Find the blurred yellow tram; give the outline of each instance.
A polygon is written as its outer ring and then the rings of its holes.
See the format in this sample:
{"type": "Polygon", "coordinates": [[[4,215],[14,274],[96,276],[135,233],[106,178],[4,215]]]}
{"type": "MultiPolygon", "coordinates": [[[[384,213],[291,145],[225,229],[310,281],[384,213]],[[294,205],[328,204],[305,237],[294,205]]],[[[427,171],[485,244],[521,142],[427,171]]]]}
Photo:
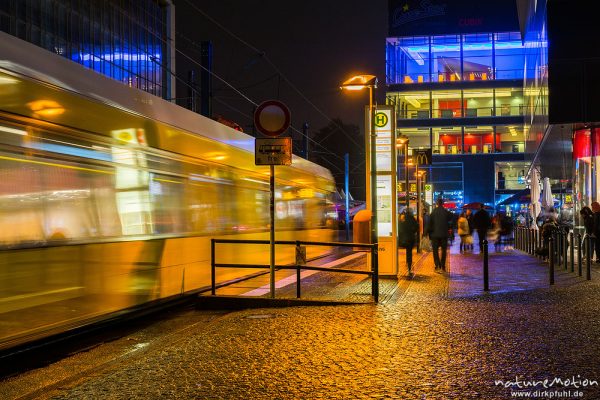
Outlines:
{"type": "MultiPolygon", "coordinates": [[[[134,88],[130,88],[35,46],[0,32],[0,253],[0,350],[136,309],[197,291],[210,285],[210,238],[220,237],[250,239],[268,239],[269,222],[269,167],[254,166],[254,138],[134,88]]],[[[292,167],[276,167],[276,240],[331,241],[333,236],[330,214],[334,182],[329,170],[294,156],[292,167]]],[[[240,245],[219,250],[219,262],[268,263],[267,246],[240,245]]],[[[221,282],[235,279],[257,270],[221,270],[216,278],[221,282]]],[[[277,263],[293,262],[293,249],[277,248],[277,263]]],[[[309,249],[313,256],[323,250],[309,249]]]]}

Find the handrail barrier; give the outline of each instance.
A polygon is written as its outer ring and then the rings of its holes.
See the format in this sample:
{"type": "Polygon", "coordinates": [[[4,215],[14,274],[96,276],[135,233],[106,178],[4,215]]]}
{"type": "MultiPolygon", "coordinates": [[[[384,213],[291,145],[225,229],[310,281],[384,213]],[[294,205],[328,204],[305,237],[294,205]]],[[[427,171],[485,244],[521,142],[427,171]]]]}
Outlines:
{"type": "MultiPolygon", "coordinates": [[[[366,275],[371,276],[371,282],[372,296],[375,303],[378,303],[379,293],[379,279],[377,253],[377,244],[338,242],[289,241],[275,241],[274,245],[291,245],[296,246],[296,254],[298,254],[302,245],[314,246],[345,247],[360,248],[369,250],[371,254],[371,271],[365,271],[320,267],[303,265],[297,258],[295,265],[275,265],[275,269],[296,269],[296,292],[297,298],[301,298],[301,280],[300,274],[301,270],[305,270],[351,274],[366,275]]],[[[270,244],[270,240],[249,240],[227,239],[211,239],[211,295],[216,296],[216,268],[236,268],[269,269],[271,265],[263,264],[228,264],[216,262],[216,244],[255,244],[266,245],[270,244]]]]}
{"type": "Polygon", "coordinates": [[[577,273],[580,278],[583,274],[584,264],[586,271],[586,279],[591,281],[591,261],[593,250],[593,245],[594,237],[577,232],[568,232],[562,229],[558,229],[554,231],[549,239],[543,240],[541,230],[520,226],[515,229],[515,248],[525,253],[530,254],[544,260],[548,261],[550,269],[550,284],[554,285],[554,267],[560,265],[564,267],[565,271],[575,273],[575,265],[577,264],[577,273]],[[538,251],[542,249],[547,251],[538,251]]]}

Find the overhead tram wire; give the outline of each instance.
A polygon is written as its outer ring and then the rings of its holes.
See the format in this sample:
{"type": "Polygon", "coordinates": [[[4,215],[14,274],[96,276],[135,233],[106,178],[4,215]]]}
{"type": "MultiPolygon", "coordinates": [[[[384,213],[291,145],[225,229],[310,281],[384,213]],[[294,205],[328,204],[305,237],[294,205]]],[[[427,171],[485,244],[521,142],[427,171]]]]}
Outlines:
{"type": "MultiPolygon", "coordinates": [[[[175,51],[183,56],[195,65],[206,71],[229,87],[252,105],[257,106],[260,105],[251,99],[224,79],[222,78],[212,71],[208,69],[180,50],[176,48],[175,51]]],[[[142,48],[133,47],[135,48],[151,58],[158,65],[166,70],[170,75],[175,77],[177,81],[181,82],[187,87],[196,92],[198,90],[192,86],[166,66],[156,60],[154,56],[142,48]]],[[[320,143],[309,137],[307,137],[308,140],[326,151],[333,156],[341,160],[345,160],[337,154],[332,152],[320,143]]],[[[140,23],[135,22],[140,27],[156,37],[159,40],[166,44],[166,40],[161,37],[156,36],[153,32],[149,31],[146,27],[139,24],[140,23]]],[[[290,129],[298,133],[303,137],[306,135],[303,132],[290,125],[290,129]]],[[[107,60],[104,60],[122,69],[127,70],[107,60]]],[[[133,73],[131,70],[127,72],[133,73]]],[[[99,57],[97,58],[101,59],[103,58],[99,57]]]]}
{"type": "Polygon", "coordinates": [[[361,146],[356,140],[334,121],[321,110],[300,91],[281,71],[270,59],[265,52],[260,50],[232,32],[220,23],[199,8],[194,4],[188,0],[182,0],[185,2],[191,7],[202,15],[211,22],[231,36],[255,52],[263,58],[295,92],[321,115],[326,118],[327,121],[331,122],[336,126],[337,126],[347,139],[360,148],[361,146]]]}

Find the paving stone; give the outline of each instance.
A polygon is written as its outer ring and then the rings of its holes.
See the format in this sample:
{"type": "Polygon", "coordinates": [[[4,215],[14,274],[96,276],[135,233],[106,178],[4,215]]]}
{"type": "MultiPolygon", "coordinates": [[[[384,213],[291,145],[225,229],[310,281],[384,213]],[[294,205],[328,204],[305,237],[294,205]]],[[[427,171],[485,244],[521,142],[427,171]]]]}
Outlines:
{"type": "MultiPolygon", "coordinates": [[[[351,399],[510,399],[513,389],[494,384],[496,380],[513,382],[575,377],[600,381],[600,322],[599,273],[590,281],[557,270],[556,286],[550,287],[543,280],[548,266],[517,251],[510,250],[490,258],[491,293],[482,293],[481,255],[458,255],[453,247],[448,274],[434,274],[431,255],[427,255],[419,265],[414,279],[401,279],[380,304],[365,304],[328,307],[297,307],[273,310],[245,310],[227,314],[153,342],[138,355],[133,354],[118,364],[76,382],[68,382],[48,393],[55,399],[351,399]],[[273,318],[248,318],[260,314],[272,314],[273,318]]],[[[0,397],[4,398],[10,385],[26,385],[35,372],[0,383],[0,397]]],[[[580,388],[586,399],[600,399],[599,386],[580,388]]],[[[344,296],[355,292],[363,283],[355,282],[339,292],[344,296]]],[[[50,375],[57,364],[36,373],[50,375]]]]}

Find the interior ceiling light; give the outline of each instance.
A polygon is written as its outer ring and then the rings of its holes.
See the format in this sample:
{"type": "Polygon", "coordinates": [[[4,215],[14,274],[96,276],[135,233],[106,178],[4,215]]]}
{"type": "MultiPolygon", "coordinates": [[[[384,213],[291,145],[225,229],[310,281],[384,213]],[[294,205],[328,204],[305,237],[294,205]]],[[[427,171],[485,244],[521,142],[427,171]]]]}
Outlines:
{"type": "Polygon", "coordinates": [[[30,109],[36,114],[46,117],[51,117],[60,115],[64,113],[65,109],[62,105],[55,101],[51,100],[37,100],[27,103],[30,109]]]}

